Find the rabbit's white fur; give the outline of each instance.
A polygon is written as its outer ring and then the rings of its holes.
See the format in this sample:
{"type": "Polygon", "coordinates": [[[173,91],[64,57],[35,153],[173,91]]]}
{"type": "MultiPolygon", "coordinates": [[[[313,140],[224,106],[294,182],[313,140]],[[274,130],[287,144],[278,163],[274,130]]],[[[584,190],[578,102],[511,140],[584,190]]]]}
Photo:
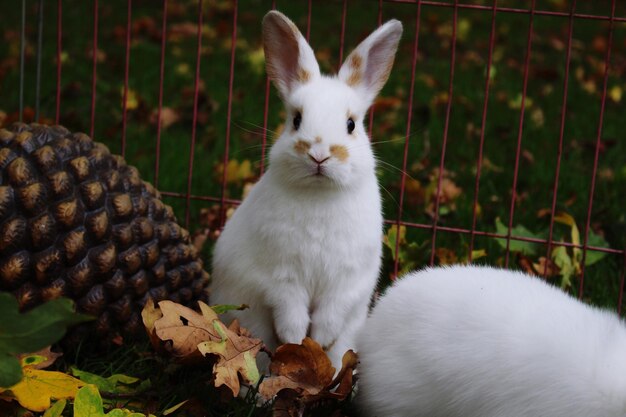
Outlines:
{"type": "Polygon", "coordinates": [[[482,267],[456,267],[429,269],[411,274],[399,280],[381,299],[357,336],[360,370],[358,401],[367,416],[392,417],[609,417],[626,416],[626,329],[623,322],[614,314],[582,303],[541,280],[521,273],[482,267]]]}
{"type": "Polygon", "coordinates": [[[283,132],[271,149],[269,168],[226,224],[214,250],[211,303],[244,303],[250,306],[248,310],[229,313],[230,318],[236,318],[271,349],[282,343],[300,343],[307,334],[326,348],[335,367],[340,365],[343,353],[353,346],[355,332],[365,319],[380,269],[382,225],[381,203],[375,169],[375,161],[363,123],[368,108],[388,76],[402,30],[400,22],[390,21],[371,34],[347,59],[337,78],[321,75],[313,51],[293,23],[279,12],[271,11],[263,20],[263,34],[268,74],[275,84],[285,104],[287,118],[283,132]],[[349,135],[347,127],[348,117],[355,121],[354,131],[349,135]],[[301,122],[297,130],[293,120],[299,111],[301,122]]]}

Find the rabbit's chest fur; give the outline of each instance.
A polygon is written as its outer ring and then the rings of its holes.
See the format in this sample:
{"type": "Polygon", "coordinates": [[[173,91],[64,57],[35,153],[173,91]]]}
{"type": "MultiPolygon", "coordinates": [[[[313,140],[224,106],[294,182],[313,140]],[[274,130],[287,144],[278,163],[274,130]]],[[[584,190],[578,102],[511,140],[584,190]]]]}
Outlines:
{"type": "MultiPolygon", "coordinates": [[[[382,219],[379,207],[364,207],[359,203],[364,200],[343,190],[336,193],[319,193],[313,196],[305,193],[297,197],[268,187],[261,180],[249,197],[249,202],[241,207],[237,222],[245,225],[239,232],[247,234],[253,259],[249,266],[272,281],[295,280],[307,287],[312,296],[321,287],[329,285],[340,286],[341,281],[372,268],[372,261],[379,262],[381,247],[382,219]]],[[[379,271],[376,265],[374,271],[379,271]]]]}

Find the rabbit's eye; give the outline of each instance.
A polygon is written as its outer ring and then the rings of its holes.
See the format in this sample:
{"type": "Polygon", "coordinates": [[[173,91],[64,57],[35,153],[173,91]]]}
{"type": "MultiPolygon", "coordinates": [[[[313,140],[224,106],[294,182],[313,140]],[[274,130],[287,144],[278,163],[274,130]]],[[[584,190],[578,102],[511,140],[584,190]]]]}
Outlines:
{"type": "Polygon", "coordinates": [[[293,119],[293,128],[296,130],[298,130],[300,126],[302,118],[301,113],[297,111],[293,119]]]}
{"type": "Polygon", "coordinates": [[[354,130],[355,128],[355,123],[353,119],[351,118],[350,117],[347,121],[347,130],[350,135],[354,130]]]}

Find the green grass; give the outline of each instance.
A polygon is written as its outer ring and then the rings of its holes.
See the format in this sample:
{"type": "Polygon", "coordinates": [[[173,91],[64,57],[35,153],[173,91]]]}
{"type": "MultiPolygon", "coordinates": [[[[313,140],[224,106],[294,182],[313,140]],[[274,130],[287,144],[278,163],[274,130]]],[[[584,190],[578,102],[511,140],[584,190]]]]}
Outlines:
{"type": "MultiPolygon", "coordinates": [[[[537,215],[551,206],[559,138],[566,58],[568,18],[536,15],[527,96],[531,101],[525,112],[514,221],[536,234],[546,233],[551,218],[537,215]]],[[[518,131],[528,19],[524,14],[498,13],[496,20],[496,36],[488,112],[485,128],[484,159],[478,197],[480,209],[476,229],[494,232],[496,218],[508,223],[518,131]]],[[[604,41],[608,32],[608,22],[593,20],[574,20],[563,149],[556,208],[570,214],[584,233],[603,85],[604,41]]],[[[476,163],[478,156],[491,12],[460,9],[455,73],[445,166],[461,193],[439,218],[439,225],[471,229],[476,163]]],[[[406,172],[423,191],[428,187],[441,156],[449,80],[450,40],[453,9],[423,6],[420,24],[419,47],[406,172]]],[[[219,164],[224,158],[232,19],[227,1],[205,1],[200,78],[205,86],[201,92],[191,192],[196,195],[221,197],[219,164]]],[[[621,23],[615,25],[608,89],[614,93],[606,102],[597,180],[591,219],[593,233],[603,236],[610,247],[623,250],[626,241],[623,191],[626,185],[626,142],[623,137],[624,100],[618,93],[624,89],[626,26],[621,23]]],[[[257,174],[261,155],[265,76],[260,58],[260,19],[270,7],[271,1],[241,0],[239,4],[229,159],[250,160],[257,174]]],[[[393,17],[403,20],[405,31],[392,75],[380,96],[392,99],[393,105],[374,113],[373,139],[379,160],[386,219],[397,218],[400,177],[408,111],[412,44],[415,34],[415,6],[410,4],[384,4],[383,20],[393,17]]],[[[185,194],[191,138],[196,39],[192,30],[189,36],[167,42],[163,105],[178,110],[181,120],[163,131],[158,189],[185,194]]],[[[160,41],[142,31],[133,33],[129,85],[139,99],[139,106],[128,113],[126,159],[138,168],[145,180],[154,181],[157,129],[148,116],[158,105],[160,41]]],[[[101,1],[99,47],[105,54],[98,66],[97,110],[94,136],[117,153],[121,151],[121,93],[124,72],[126,1],[101,1]]],[[[89,131],[92,69],[88,51],[92,41],[92,10],[90,2],[64,2],[63,18],[64,54],[61,108],[61,123],[73,131],[89,131]]],[[[0,109],[8,114],[18,111],[18,59],[19,7],[4,8],[0,16],[0,28],[6,41],[0,43],[0,109]]],[[[311,41],[325,72],[338,68],[341,1],[313,2],[311,41]]],[[[616,310],[623,259],[611,254],[585,270],[584,300],[616,310]]],[[[44,117],[54,117],[56,85],[56,6],[46,3],[41,109],[44,117]]],[[[377,1],[349,2],[344,55],[377,25],[377,1]]],[[[36,2],[29,2],[28,52],[26,63],[26,104],[34,105],[36,2]]],[[[431,230],[409,229],[406,248],[417,268],[425,265],[430,258],[431,230]]],[[[402,220],[410,222],[432,224],[422,190],[406,194],[402,220]]],[[[460,261],[468,255],[469,236],[439,231],[436,247],[450,249],[460,261]]],[[[182,0],[168,13],[168,28],[197,21],[197,3],[182,0]]],[[[133,2],[133,20],[153,21],[158,33],[161,23],[160,2],[133,2]]],[[[503,265],[505,252],[493,238],[475,237],[475,249],[484,249],[488,255],[477,262],[503,265]]],[[[307,1],[277,2],[279,7],[306,32],[307,1]]],[[[272,87],[267,128],[276,131],[281,123],[281,105],[272,87]]],[[[607,15],[610,11],[610,1],[579,2],[577,12],[607,15]]],[[[191,201],[189,229],[198,228],[200,209],[213,203],[191,201]]],[[[568,4],[558,0],[538,2],[538,8],[567,12],[568,4]]],[[[183,222],[186,214],[184,200],[165,197],[183,222]]],[[[243,181],[228,184],[228,198],[241,198],[243,181]]],[[[554,240],[569,239],[569,227],[554,225],[554,240]]],[[[393,267],[390,251],[386,250],[382,288],[393,267]]],[[[527,1],[501,0],[499,6],[528,7],[527,1]]],[[[547,254],[545,245],[536,245],[533,261],[547,254]]],[[[518,255],[511,254],[511,267],[518,268],[518,255]]],[[[570,291],[578,296],[576,276],[570,291]]],[[[210,246],[204,255],[210,259],[210,246]]]]}

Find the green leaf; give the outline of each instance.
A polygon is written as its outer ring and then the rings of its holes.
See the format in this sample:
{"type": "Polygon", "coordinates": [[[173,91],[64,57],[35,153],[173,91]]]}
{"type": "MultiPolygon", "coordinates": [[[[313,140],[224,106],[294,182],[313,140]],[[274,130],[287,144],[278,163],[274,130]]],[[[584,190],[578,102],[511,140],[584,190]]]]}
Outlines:
{"type": "Polygon", "coordinates": [[[561,279],[561,288],[565,289],[571,287],[572,281],[572,277],[576,272],[575,266],[573,261],[569,254],[564,246],[558,246],[552,250],[552,258],[555,264],[559,267],[560,271],[561,279]]]}
{"type": "Polygon", "coordinates": [[[12,294],[5,292],[0,292],[0,340],[0,387],[9,387],[18,383],[22,376],[21,366],[18,360],[11,356],[21,353],[35,352],[61,339],[64,335],[68,326],[92,319],[91,317],[74,312],[72,300],[62,298],[49,301],[25,313],[20,313],[17,301],[12,294]]]}
{"type": "Polygon", "coordinates": [[[163,415],[166,416],[171,414],[175,412],[180,408],[186,404],[189,400],[185,400],[163,411],[163,415]]]}
{"type": "Polygon", "coordinates": [[[63,411],[64,411],[66,404],[67,401],[64,399],[62,399],[58,401],[48,409],[47,409],[43,415],[43,417],[61,417],[63,411]]]}
{"type": "Polygon", "coordinates": [[[67,327],[75,324],[93,319],[92,317],[74,312],[74,305],[71,300],[63,298],[49,301],[23,314],[19,313],[18,304],[14,296],[10,293],[0,292],[0,332],[0,353],[13,353],[11,354],[34,352],[47,346],[61,339],[64,335],[67,327]]]}
{"type": "MultiPolygon", "coordinates": [[[[587,243],[590,246],[609,248],[610,247],[607,241],[601,236],[596,234],[590,230],[587,243]]],[[[589,266],[594,264],[607,256],[606,252],[599,252],[591,250],[586,251],[585,266],[589,266]]]]}
{"type": "Polygon", "coordinates": [[[217,315],[223,314],[228,311],[237,310],[244,310],[248,308],[249,308],[249,306],[245,304],[237,305],[231,305],[223,304],[221,305],[215,305],[211,306],[211,308],[217,315]]]}
{"type": "Polygon", "coordinates": [[[0,354],[0,387],[5,387],[7,388],[19,383],[23,375],[21,366],[19,360],[15,357],[7,353],[3,353],[5,354],[0,354]]]}
{"type": "MultiPolygon", "coordinates": [[[[554,221],[569,226],[571,229],[571,242],[575,245],[581,245],[580,233],[575,221],[572,216],[564,212],[558,212],[554,217],[554,221]]],[[[577,273],[581,271],[582,251],[580,248],[574,247],[572,250],[572,263],[577,273]]]]}
{"type": "Polygon", "coordinates": [[[87,385],[80,389],[77,394],[74,403],[74,417],[100,417],[104,416],[102,399],[97,388],[93,385],[87,385]]]}
{"type": "Polygon", "coordinates": [[[131,410],[115,408],[108,413],[104,415],[103,406],[103,402],[100,394],[97,388],[93,385],[87,385],[79,390],[74,402],[74,417],[145,417],[145,414],[129,411],[131,410]]]}
{"type": "Polygon", "coordinates": [[[127,385],[135,384],[140,379],[121,374],[115,374],[106,378],[99,375],[94,374],[72,367],[71,370],[72,374],[77,377],[82,381],[95,386],[102,392],[117,393],[127,392],[131,391],[127,385]]]}
{"type": "MultiPolygon", "coordinates": [[[[395,225],[393,225],[388,228],[387,233],[383,237],[383,241],[384,245],[390,249],[392,258],[395,259],[396,257],[396,244],[398,233],[398,227],[395,225]]],[[[403,233],[403,227],[405,226],[400,226],[400,238],[402,243],[403,233]]],[[[407,229],[404,229],[404,233],[405,231],[407,229]]]]}
{"type": "MultiPolygon", "coordinates": [[[[509,247],[511,252],[519,252],[525,255],[534,255],[537,250],[536,243],[514,240],[510,240],[510,244],[509,247]]],[[[522,225],[518,225],[511,229],[511,236],[542,239],[541,235],[534,234],[522,225]]],[[[497,233],[505,235],[508,233],[508,227],[501,222],[500,218],[496,218],[495,224],[497,233]]],[[[496,241],[502,248],[506,249],[507,243],[505,238],[497,238],[496,241]]]]}

